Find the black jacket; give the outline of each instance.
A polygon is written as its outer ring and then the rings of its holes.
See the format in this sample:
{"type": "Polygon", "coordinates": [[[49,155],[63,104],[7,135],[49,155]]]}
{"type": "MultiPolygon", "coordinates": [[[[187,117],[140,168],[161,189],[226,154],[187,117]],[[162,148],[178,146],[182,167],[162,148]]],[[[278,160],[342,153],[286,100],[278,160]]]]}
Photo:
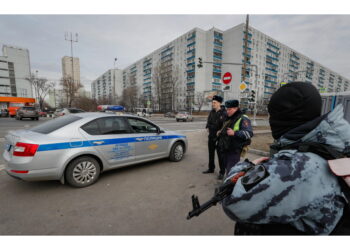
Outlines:
{"type": "Polygon", "coordinates": [[[225,152],[231,152],[240,153],[245,145],[249,145],[251,142],[251,137],[253,137],[253,132],[249,118],[246,117],[240,109],[238,109],[235,114],[230,117],[227,117],[225,122],[224,122],[226,126],[222,130],[219,136],[218,147],[220,151],[225,152]],[[235,135],[231,136],[227,135],[227,128],[233,129],[235,124],[241,117],[240,127],[239,131],[235,131],[235,135]]]}
{"type": "Polygon", "coordinates": [[[226,120],[227,114],[225,109],[223,108],[220,109],[220,110],[216,112],[214,109],[211,111],[208,117],[206,127],[207,128],[209,129],[209,136],[216,136],[217,131],[221,129],[222,126],[224,121],[226,120]]]}

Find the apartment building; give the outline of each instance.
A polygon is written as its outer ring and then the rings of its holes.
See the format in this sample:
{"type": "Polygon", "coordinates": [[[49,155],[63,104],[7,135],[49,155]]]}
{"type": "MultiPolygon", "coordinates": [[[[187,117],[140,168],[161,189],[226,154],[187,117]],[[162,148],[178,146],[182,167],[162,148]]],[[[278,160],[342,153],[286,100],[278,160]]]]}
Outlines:
{"type": "MultiPolygon", "coordinates": [[[[339,74],[250,26],[247,33],[244,23],[224,31],[215,28],[205,31],[199,28],[195,28],[177,38],[125,68],[122,73],[122,89],[135,86],[140,96],[156,110],[159,109],[163,111],[174,110],[188,110],[192,108],[198,109],[201,93],[217,93],[224,96],[224,99],[241,98],[242,94],[238,86],[244,81],[247,85],[247,91],[256,90],[258,102],[267,103],[272,94],[280,87],[281,82],[304,81],[314,85],[321,92],[340,92],[349,90],[349,80],[339,74]],[[223,84],[222,77],[227,72],[231,73],[232,77],[230,84],[223,84]],[[203,59],[202,67],[197,67],[199,58],[203,59]]],[[[201,109],[210,110],[210,102],[206,101],[201,109]]],[[[96,91],[92,89],[92,96],[96,91]]]]}
{"type": "Polygon", "coordinates": [[[30,67],[30,63],[29,50],[27,49],[7,45],[2,46],[2,56],[0,56],[0,96],[22,97],[33,98],[33,93],[31,83],[25,79],[30,77],[31,68],[30,67]]]}
{"type": "Polygon", "coordinates": [[[66,77],[73,78],[73,79],[75,83],[80,83],[80,62],[79,58],[75,57],[71,58],[73,57],[64,56],[62,59],[62,76],[66,78],[66,77]]]}
{"type": "Polygon", "coordinates": [[[92,98],[97,99],[108,99],[117,98],[121,96],[123,91],[122,70],[118,69],[110,69],[104,73],[91,83],[91,94],[92,98]]]}

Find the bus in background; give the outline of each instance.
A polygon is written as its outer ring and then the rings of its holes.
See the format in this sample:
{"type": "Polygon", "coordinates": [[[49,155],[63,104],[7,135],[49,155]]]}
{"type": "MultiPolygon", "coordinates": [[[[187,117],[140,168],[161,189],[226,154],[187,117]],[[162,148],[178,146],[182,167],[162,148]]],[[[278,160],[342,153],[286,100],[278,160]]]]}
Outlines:
{"type": "Polygon", "coordinates": [[[34,106],[35,104],[35,99],[33,98],[15,97],[0,97],[0,108],[3,109],[7,109],[9,112],[9,116],[11,117],[15,117],[18,109],[24,106],[34,106]]]}

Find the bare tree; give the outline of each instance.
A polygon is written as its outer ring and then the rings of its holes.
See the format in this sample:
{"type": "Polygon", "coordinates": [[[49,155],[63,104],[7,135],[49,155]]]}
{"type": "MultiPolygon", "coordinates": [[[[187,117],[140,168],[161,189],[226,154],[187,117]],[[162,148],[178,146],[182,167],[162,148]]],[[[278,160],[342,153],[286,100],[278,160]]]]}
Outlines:
{"type": "Polygon", "coordinates": [[[35,95],[39,104],[40,109],[43,110],[44,102],[45,97],[46,97],[49,92],[49,91],[53,89],[55,85],[53,82],[47,82],[49,81],[45,78],[38,78],[33,74],[31,74],[29,78],[26,78],[31,84],[32,85],[34,89],[35,95]]]}
{"type": "Polygon", "coordinates": [[[128,111],[134,112],[136,107],[137,107],[138,101],[138,91],[136,86],[131,86],[133,87],[128,87],[123,90],[123,92],[122,99],[120,104],[124,106],[128,111]]]}
{"type": "Polygon", "coordinates": [[[206,98],[204,92],[195,92],[195,101],[198,107],[198,112],[200,112],[203,105],[206,101],[206,98]]]}
{"type": "Polygon", "coordinates": [[[177,107],[177,99],[179,91],[180,77],[180,72],[179,67],[180,66],[176,65],[172,67],[170,83],[171,89],[171,97],[172,107],[172,111],[176,111],[177,107]]]}
{"type": "Polygon", "coordinates": [[[72,105],[73,100],[76,98],[76,95],[78,91],[81,87],[83,87],[81,83],[73,81],[72,77],[68,76],[69,77],[63,77],[61,80],[60,85],[62,86],[63,94],[65,95],[68,107],[71,107],[72,105]]]}
{"type": "Polygon", "coordinates": [[[78,97],[77,97],[73,100],[72,105],[73,103],[75,107],[82,109],[86,111],[97,111],[97,108],[98,104],[96,100],[85,96],[80,96],[78,97]]]}

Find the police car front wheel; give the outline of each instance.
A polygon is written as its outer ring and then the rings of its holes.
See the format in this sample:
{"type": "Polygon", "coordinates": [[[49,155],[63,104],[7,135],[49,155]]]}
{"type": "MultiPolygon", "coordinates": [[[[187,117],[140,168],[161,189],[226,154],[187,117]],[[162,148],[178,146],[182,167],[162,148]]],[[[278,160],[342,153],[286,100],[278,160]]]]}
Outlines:
{"type": "Polygon", "coordinates": [[[66,180],[71,186],[78,187],[85,187],[94,184],[97,180],[100,174],[100,166],[98,162],[93,158],[88,156],[84,156],[76,159],[71,162],[68,166],[66,170],[65,175],[66,180]]]}
{"type": "Polygon", "coordinates": [[[184,155],[184,147],[183,143],[179,142],[176,142],[172,147],[169,158],[172,161],[176,162],[181,161],[184,155]]]}

